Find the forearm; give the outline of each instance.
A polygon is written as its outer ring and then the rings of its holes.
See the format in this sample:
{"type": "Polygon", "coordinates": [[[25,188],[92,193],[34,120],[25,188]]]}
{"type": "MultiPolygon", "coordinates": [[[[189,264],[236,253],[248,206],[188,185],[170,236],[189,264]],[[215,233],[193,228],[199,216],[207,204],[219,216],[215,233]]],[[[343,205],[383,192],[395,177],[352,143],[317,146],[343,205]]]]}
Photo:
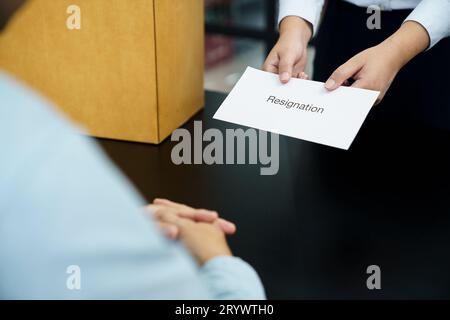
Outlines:
{"type": "Polygon", "coordinates": [[[430,41],[428,34],[424,27],[419,23],[412,21],[407,21],[391,36],[382,43],[382,45],[387,45],[395,54],[398,67],[401,68],[416,56],[428,48],[430,41]]]}
{"type": "Polygon", "coordinates": [[[415,21],[425,28],[428,34],[430,41],[428,48],[429,50],[431,48],[444,38],[450,36],[450,19],[448,18],[450,14],[450,0],[422,0],[413,11],[406,19],[406,21],[415,21]]]}
{"type": "Polygon", "coordinates": [[[280,37],[287,36],[292,36],[297,37],[303,41],[303,43],[307,44],[311,38],[313,32],[312,25],[307,21],[297,16],[288,16],[283,19],[280,23],[280,37]]]}

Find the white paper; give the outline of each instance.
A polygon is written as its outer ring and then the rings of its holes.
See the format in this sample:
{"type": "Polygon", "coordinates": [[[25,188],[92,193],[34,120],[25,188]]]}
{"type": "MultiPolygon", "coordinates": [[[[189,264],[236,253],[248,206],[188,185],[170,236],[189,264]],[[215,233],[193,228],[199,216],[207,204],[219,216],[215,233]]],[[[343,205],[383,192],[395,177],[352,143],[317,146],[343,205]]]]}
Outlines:
{"type": "Polygon", "coordinates": [[[380,92],[348,87],[341,87],[332,92],[326,90],[323,83],[309,80],[292,79],[286,84],[281,83],[277,75],[248,67],[243,75],[215,114],[213,118],[233,123],[335,147],[348,150],[380,92]]]}

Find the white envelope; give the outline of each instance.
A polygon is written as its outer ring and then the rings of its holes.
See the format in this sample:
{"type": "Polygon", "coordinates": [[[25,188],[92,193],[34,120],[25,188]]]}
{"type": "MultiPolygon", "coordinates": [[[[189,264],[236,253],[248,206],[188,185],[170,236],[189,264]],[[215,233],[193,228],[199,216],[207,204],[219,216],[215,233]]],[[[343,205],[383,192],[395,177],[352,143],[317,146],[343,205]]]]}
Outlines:
{"type": "Polygon", "coordinates": [[[332,92],[326,90],[323,83],[309,80],[292,79],[286,84],[280,83],[278,75],[247,67],[245,72],[215,114],[213,118],[225,121],[326,145],[348,150],[371,108],[377,99],[380,92],[348,87],[341,87],[332,92]]]}

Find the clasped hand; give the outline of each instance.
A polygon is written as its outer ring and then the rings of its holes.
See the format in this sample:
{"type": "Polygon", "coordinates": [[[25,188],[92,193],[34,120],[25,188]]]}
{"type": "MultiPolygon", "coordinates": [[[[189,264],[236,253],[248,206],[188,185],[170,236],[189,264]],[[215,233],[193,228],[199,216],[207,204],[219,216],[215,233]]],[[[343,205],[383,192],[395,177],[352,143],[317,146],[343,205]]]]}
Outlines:
{"type": "Polygon", "coordinates": [[[226,235],[230,235],[236,233],[236,226],[232,223],[219,217],[218,212],[204,209],[197,209],[181,204],[164,199],[155,199],[152,204],[146,207],[147,211],[151,213],[153,217],[158,223],[160,228],[168,238],[181,241],[187,249],[201,266],[212,258],[219,256],[232,256],[226,240],[226,235]]]}

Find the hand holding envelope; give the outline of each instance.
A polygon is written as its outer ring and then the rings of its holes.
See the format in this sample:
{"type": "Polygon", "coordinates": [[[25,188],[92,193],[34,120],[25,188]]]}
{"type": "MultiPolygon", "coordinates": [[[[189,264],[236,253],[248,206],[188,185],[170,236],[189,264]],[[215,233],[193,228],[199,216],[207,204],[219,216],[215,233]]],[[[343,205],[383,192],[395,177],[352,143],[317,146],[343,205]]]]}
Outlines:
{"type": "Polygon", "coordinates": [[[324,83],[299,79],[292,79],[286,84],[280,83],[277,75],[248,67],[243,75],[213,117],[216,119],[255,128],[326,145],[348,150],[350,146],[378,96],[380,92],[348,87],[341,87],[335,91],[330,92],[324,88],[324,83]]]}

